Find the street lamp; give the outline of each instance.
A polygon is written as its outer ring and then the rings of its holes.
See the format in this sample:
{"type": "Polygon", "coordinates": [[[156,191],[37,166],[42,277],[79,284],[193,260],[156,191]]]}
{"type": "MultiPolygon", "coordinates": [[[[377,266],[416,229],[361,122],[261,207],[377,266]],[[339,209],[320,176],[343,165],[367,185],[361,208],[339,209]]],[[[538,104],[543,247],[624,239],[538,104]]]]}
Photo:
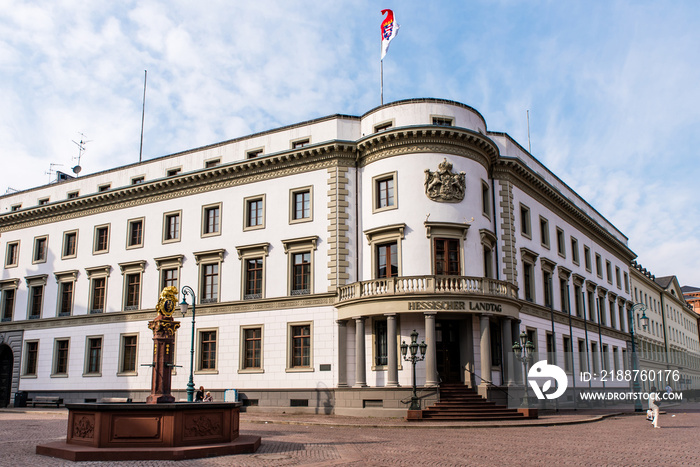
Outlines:
{"type": "MultiPolygon", "coordinates": [[[[647,308],[645,304],[641,303],[636,303],[630,308],[628,317],[630,332],[632,343],[632,356],[633,390],[636,394],[641,392],[638,379],[633,376],[637,374],[638,366],[635,339],[635,310],[640,309],[642,310],[642,315],[640,318],[640,323],[645,331],[649,324],[649,319],[646,315],[645,312],[647,308]]],[[[639,399],[635,398],[635,412],[642,412],[643,410],[641,402],[639,399]]]]}
{"type": "Polygon", "coordinates": [[[192,298],[192,320],[191,343],[190,370],[189,381],[187,385],[187,402],[193,402],[194,390],[195,386],[193,380],[193,369],[194,353],[195,331],[196,297],[193,289],[188,286],[183,286],[182,291],[182,300],[180,304],[180,307],[183,318],[187,315],[188,304],[185,297],[189,294],[192,298]]]}
{"type": "Polygon", "coordinates": [[[417,344],[418,332],[414,329],[411,335],[411,341],[410,345],[402,341],[401,347],[401,353],[405,361],[410,361],[412,364],[412,370],[413,390],[409,410],[420,410],[421,408],[417,395],[416,378],[416,373],[415,369],[417,361],[424,361],[427,345],[423,340],[421,344],[417,344]],[[417,355],[419,348],[420,350],[420,356],[417,355]],[[407,355],[409,350],[410,348],[410,356],[407,355]]]}
{"type": "Polygon", "coordinates": [[[535,349],[535,347],[533,343],[527,339],[527,334],[524,330],[519,336],[520,342],[516,341],[512,347],[516,359],[522,363],[523,369],[523,373],[524,393],[522,403],[522,407],[529,408],[527,375],[528,371],[528,365],[535,349]]]}

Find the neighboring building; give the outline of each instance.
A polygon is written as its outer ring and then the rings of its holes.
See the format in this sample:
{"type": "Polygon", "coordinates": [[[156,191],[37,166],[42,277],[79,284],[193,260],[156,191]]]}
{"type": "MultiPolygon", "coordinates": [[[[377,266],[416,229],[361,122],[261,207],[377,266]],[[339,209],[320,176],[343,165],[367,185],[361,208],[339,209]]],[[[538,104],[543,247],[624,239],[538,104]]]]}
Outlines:
{"type": "MultiPolygon", "coordinates": [[[[0,197],[0,250],[5,256],[0,281],[3,395],[6,404],[17,390],[62,396],[69,403],[109,396],[129,396],[142,401],[150,387],[151,332],[147,327],[162,286],[191,286],[196,292],[195,384],[217,392],[235,387],[248,407],[357,414],[383,409],[386,415],[403,413],[411,385],[411,367],[400,358],[399,346],[415,328],[427,345],[426,360],[417,364],[417,381],[429,399],[441,382],[464,382],[490,398],[502,397],[498,389],[521,382],[523,376],[508,354],[521,331],[527,332],[541,358],[550,358],[572,375],[587,369],[597,373],[627,368],[630,294],[629,264],[635,257],[622,233],[505,133],[488,131],[483,117],[470,106],[445,100],[415,99],[380,106],[359,117],[334,115],[0,197]]],[[[189,376],[191,316],[181,319],[173,386],[181,398],[189,376]]],[[[608,388],[626,389],[626,383],[607,383],[608,388]]]]}
{"type": "MultiPolygon", "coordinates": [[[[635,326],[635,335],[641,369],[658,371],[663,370],[677,370],[680,377],[677,381],[670,381],[671,387],[675,390],[687,389],[700,387],[700,340],[698,336],[697,316],[685,301],[676,277],[672,276],[657,278],[640,265],[633,262],[631,272],[634,302],[646,304],[646,310],[636,310],[635,326]],[[640,318],[644,313],[649,319],[649,326],[645,329],[640,323],[640,318]]],[[[641,381],[642,388],[647,390],[652,386],[660,387],[658,381],[641,381]]],[[[662,386],[666,383],[665,377],[662,386]]]]}

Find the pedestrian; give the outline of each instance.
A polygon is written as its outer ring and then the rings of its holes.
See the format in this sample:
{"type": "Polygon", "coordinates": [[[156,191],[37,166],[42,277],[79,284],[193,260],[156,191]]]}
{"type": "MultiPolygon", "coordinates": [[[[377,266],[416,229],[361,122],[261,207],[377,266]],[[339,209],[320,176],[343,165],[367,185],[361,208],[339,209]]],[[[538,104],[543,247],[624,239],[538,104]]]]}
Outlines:
{"type": "Polygon", "coordinates": [[[657,391],[656,387],[652,385],[649,395],[649,406],[653,413],[653,428],[660,428],[658,424],[659,412],[658,402],[659,400],[659,396],[656,391],[657,391]]]}
{"type": "Polygon", "coordinates": [[[204,398],[205,394],[205,391],[203,386],[200,386],[199,390],[196,393],[195,398],[195,402],[202,402],[204,398]]]}
{"type": "Polygon", "coordinates": [[[208,391],[207,391],[205,396],[203,400],[205,402],[213,402],[213,398],[210,392],[208,391]]]}

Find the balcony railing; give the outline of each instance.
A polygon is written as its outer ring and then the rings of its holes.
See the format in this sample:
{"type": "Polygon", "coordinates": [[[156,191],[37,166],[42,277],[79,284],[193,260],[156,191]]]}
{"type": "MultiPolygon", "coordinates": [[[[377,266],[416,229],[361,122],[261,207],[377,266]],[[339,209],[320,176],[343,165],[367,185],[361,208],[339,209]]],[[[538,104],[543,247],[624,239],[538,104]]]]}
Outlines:
{"type": "Polygon", "coordinates": [[[404,276],[400,277],[384,278],[358,282],[339,288],[339,302],[374,297],[413,294],[468,294],[487,295],[511,298],[517,298],[517,287],[511,283],[482,277],[454,276],[404,276]]]}

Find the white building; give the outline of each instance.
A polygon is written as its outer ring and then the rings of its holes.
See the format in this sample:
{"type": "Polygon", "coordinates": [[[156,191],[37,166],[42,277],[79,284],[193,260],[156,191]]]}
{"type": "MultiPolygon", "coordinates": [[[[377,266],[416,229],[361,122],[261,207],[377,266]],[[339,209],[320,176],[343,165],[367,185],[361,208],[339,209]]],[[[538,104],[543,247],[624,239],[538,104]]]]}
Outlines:
{"type": "MultiPolygon", "coordinates": [[[[190,286],[197,295],[194,381],[222,397],[222,390],[236,388],[249,405],[273,409],[297,407],[328,413],[361,413],[364,407],[398,414],[411,387],[411,366],[402,361],[398,346],[415,328],[428,346],[425,360],[417,365],[417,383],[428,397],[441,382],[466,382],[486,397],[498,398],[498,387],[522,382],[518,366],[510,363],[509,350],[521,331],[527,331],[541,358],[548,356],[572,375],[582,370],[625,369],[628,349],[629,265],[635,256],[621,232],[505,133],[488,131],[483,117],[469,106],[445,100],[415,99],[380,106],[359,117],[334,115],[0,197],[0,247],[5,259],[0,277],[3,394],[6,404],[17,390],[61,396],[67,402],[123,395],[142,401],[150,387],[151,332],[147,327],[163,285],[190,286]]],[[[184,390],[189,376],[191,317],[181,319],[173,387],[184,390]]],[[[629,384],[595,382],[590,386],[627,388],[629,384]]]]}

